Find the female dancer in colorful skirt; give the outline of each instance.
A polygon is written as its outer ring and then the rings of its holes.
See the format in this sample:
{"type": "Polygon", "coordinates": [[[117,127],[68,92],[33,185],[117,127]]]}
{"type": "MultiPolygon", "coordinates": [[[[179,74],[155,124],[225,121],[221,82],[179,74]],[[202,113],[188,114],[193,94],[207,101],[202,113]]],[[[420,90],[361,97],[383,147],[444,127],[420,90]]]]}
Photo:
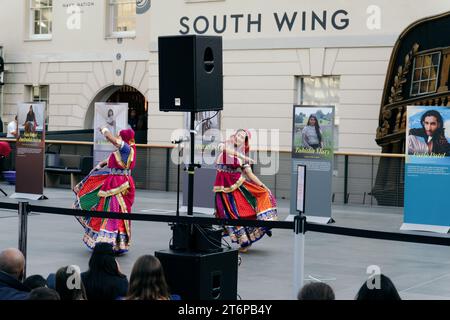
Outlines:
{"type": "MultiPolygon", "coordinates": [[[[215,196],[216,217],[226,219],[236,219],[277,220],[277,212],[276,201],[270,190],[256,177],[252,171],[250,164],[255,162],[248,157],[250,149],[249,142],[251,136],[248,130],[239,129],[229,140],[219,146],[219,155],[216,162],[217,172],[214,188],[215,196]]],[[[241,252],[246,252],[251,244],[262,238],[266,234],[271,236],[271,232],[267,228],[261,227],[242,227],[228,226],[224,229],[231,238],[233,242],[239,244],[241,252]]]]}
{"type": "MultiPolygon", "coordinates": [[[[131,170],[135,167],[136,155],[136,149],[134,141],[135,132],[131,129],[121,130],[118,136],[114,137],[111,133],[108,128],[104,127],[100,129],[107,140],[117,147],[117,151],[111,153],[108,159],[98,164],[85,179],[82,180],[74,189],[77,198],[75,202],[74,207],[81,210],[114,212],[126,214],[131,212],[133,202],[135,195],[135,186],[134,181],[131,175],[131,170]]],[[[115,253],[119,254],[127,252],[129,249],[131,236],[131,223],[127,220],[77,217],[77,219],[85,229],[85,234],[83,238],[84,243],[91,249],[95,248],[96,243],[105,242],[112,244],[115,253]]]]}

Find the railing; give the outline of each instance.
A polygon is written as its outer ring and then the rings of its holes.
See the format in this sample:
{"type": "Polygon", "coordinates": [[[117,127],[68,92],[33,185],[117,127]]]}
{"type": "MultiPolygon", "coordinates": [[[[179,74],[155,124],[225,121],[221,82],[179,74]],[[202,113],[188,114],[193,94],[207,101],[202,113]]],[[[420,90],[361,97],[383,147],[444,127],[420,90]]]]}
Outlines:
{"type": "MultiPolygon", "coordinates": [[[[335,152],[333,176],[332,201],[336,204],[372,206],[403,206],[404,174],[404,154],[396,154],[366,153],[346,152],[335,152]]],[[[174,147],[151,144],[137,144],[137,159],[134,177],[137,188],[142,189],[166,191],[177,191],[177,165],[171,161],[171,152],[174,147]]],[[[290,198],[291,179],[290,175],[291,153],[287,151],[279,151],[279,168],[278,173],[272,176],[259,176],[278,198],[290,198]]],[[[46,152],[64,154],[76,154],[84,156],[93,156],[93,142],[46,140],[46,152]]],[[[3,170],[9,170],[14,169],[14,151],[10,158],[3,160],[3,170]]],[[[61,183],[68,187],[70,183],[68,177],[61,177],[61,183]]],[[[261,166],[255,165],[254,171],[258,176],[261,171],[261,166]]],[[[16,140],[8,139],[0,139],[9,142],[14,145],[16,140]]]]}
{"type": "Polygon", "coordinates": [[[372,206],[403,206],[404,180],[404,160],[405,156],[401,154],[358,153],[342,152],[336,152],[334,165],[335,173],[333,179],[333,202],[337,204],[354,204],[372,206]]]}

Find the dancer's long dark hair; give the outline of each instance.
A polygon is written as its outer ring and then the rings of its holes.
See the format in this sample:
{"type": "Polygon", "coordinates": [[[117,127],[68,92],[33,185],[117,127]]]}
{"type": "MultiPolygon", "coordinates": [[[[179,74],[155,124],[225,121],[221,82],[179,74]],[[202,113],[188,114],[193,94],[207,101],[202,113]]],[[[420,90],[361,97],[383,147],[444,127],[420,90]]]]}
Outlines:
{"type": "Polygon", "coordinates": [[[127,300],[166,300],[170,299],[168,287],[160,260],[151,255],[143,255],[135,263],[131,272],[129,290],[127,296],[127,300]]]}
{"type": "Polygon", "coordinates": [[[320,131],[319,121],[315,115],[311,114],[308,119],[307,125],[309,126],[310,125],[310,121],[313,117],[315,120],[315,129],[319,142],[319,144],[322,143],[322,135],[320,131]]]}

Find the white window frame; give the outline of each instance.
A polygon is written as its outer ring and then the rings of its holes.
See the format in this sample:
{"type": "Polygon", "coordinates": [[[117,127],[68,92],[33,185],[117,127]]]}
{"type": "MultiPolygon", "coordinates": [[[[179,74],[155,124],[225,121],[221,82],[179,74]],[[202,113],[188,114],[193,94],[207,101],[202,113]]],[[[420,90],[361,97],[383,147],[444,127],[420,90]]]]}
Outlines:
{"type": "Polygon", "coordinates": [[[33,5],[35,0],[29,0],[28,4],[29,10],[28,15],[29,15],[28,19],[29,23],[29,38],[32,40],[50,40],[52,39],[53,27],[53,5],[54,0],[52,2],[52,6],[50,7],[45,7],[51,9],[51,28],[50,33],[44,34],[35,34],[34,23],[35,23],[34,14],[35,10],[33,5]]]}
{"type": "MultiPolygon", "coordinates": [[[[128,31],[115,31],[114,7],[114,6],[118,0],[108,0],[107,7],[108,5],[109,21],[108,23],[109,27],[109,37],[114,38],[132,38],[136,36],[136,30],[128,31]]],[[[135,0],[128,0],[129,3],[135,3],[135,0]]],[[[137,15],[135,10],[135,17],[137,21],[137,15]]]]}

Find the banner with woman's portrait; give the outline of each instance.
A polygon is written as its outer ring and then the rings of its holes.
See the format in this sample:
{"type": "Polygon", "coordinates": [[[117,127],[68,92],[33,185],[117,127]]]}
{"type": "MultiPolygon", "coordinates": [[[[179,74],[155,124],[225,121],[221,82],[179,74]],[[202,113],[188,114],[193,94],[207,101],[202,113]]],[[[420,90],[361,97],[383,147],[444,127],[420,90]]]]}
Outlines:
{"type": "Polygon", "coordinates": [[[298,165],[305,166],[308,177],[305,186],[305,205],[304,212],[309,221],[326,223],[331,221],[332,170],[333,166],[334,132],[334,106],[313,106],[295,105],[293,111],[292,144],[292,171],[291,194],[291,207],[290,214],[293,215],[297,214],[296,204],[297,194],[298,165]]]}
{"type": "Polygon", "coordinates": [[[19,103],[17,110],[17,122],[18,130],[16,154],[16,179],[15,194],[11,197],[23,198],[27,198],[27,195],[37,195],[38,198],[43,195],[44,183],[45,136],[45,102],[32,102],[28,103],[19,103]]]}
{"type": "MultiPolygon", "coordinates": [[[[194,184],[194,211],[212,215],[214,214],[214,194],[211,187],[214,183],[216,172],[215,165],[217,146],[221,142],[220,121],[220,112],[214,111],[199,112],[195,114],[194,128],[197,133],[195,137],[195,150],[194,155],[195,162],[200,164],[202,168],[196,169],[194,184]]],[[[189,139],[190,121],[190,113],[186,113],[185,120],[185,139],[183,157],[183,161],[186,165],[190,162],[190,143],[189,139]]],[[[183,173],[183,183],[182,187],[183,193],[183,203],[181,211],[187,210],[188,198],[188,175],[185,170],[183,173]]]]}
{"type": "Polygon", "coordinates": [[[45,103],[23,103],[18,105],[18,113],[17,115],[19,139],[20,142],[41,142],[43,139],[43,133],[45,125],[45,103]]]}
{"type": "Polygon", "coordinates": [[[334,107],[296,106],[294,110],[293,145],[292,156],[296,158],[319,159],[331,159],[333,154],[333,147],[334,107]]]}
{"type": "Polygon", "coordinates": [[[115,136],[117,136],[121,130],[128,128],[128,103],[95,103],[94,130],[94,165],[106,159],[106,157],[116,148],[109,142],[108,142],[98,128],[106,127],[115,136]]]}

